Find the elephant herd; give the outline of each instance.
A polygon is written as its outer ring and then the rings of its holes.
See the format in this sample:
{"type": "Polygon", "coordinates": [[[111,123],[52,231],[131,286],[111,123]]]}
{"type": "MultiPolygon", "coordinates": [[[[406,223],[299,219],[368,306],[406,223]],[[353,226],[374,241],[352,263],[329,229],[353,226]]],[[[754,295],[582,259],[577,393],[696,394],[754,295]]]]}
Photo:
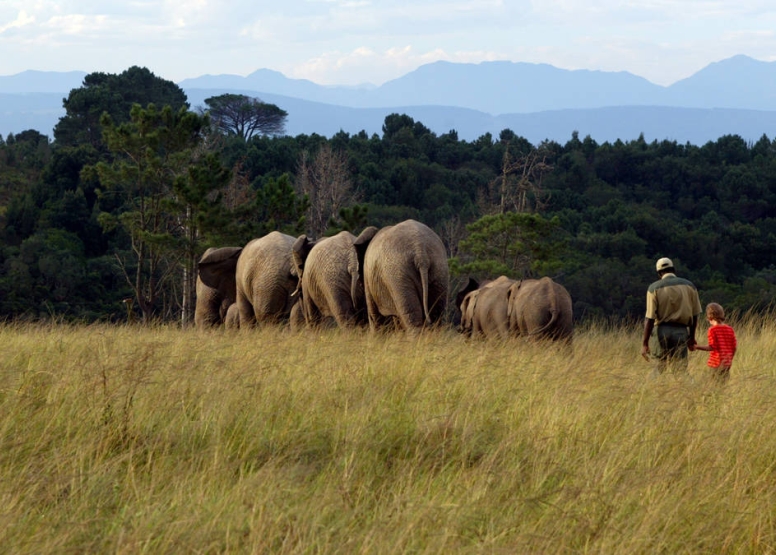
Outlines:
{"type": "MultiPolygon", "coordinates": [[[[368,326],[372,331],[392,327],[409,331],[442,324],[448,303],[449,273],[446,250],[440,237],[426,225],[412,219],[381,228],[370,226],[357,236],[347,231],[317,240],[302,235],[297,238],[277,232],[253,240],[243,247],[226,247],[207,250],[200,260],[196,291],[195,323],[199,329],[223,324],[228,329],[252,327],[257,324],[276,323],[288,320],[293,331],[331,321],[344,328],[368,326]]],[[[503,276],[480,284],[473,279],[456,295],[456,306],[461,312],[460,330],[467,335],[500,338],[523,335],[570,341],[573,330],[571,298],[566,289],[549,278],[516,280],[503,276]]]]}

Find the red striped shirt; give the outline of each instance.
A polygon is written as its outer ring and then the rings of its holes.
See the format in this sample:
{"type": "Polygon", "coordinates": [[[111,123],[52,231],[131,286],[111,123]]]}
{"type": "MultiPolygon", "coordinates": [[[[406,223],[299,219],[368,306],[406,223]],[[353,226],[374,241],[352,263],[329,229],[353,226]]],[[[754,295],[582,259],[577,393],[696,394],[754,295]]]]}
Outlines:
{"type": "Polygon", "coordinates": [[[723,324],[719,324],[708,328],[708,342],[711,349],[708,361],[707,366],[714,368],[722,366],[730,367],[737,348],[737,340],[733,329],[729,325],[723,324]]]}

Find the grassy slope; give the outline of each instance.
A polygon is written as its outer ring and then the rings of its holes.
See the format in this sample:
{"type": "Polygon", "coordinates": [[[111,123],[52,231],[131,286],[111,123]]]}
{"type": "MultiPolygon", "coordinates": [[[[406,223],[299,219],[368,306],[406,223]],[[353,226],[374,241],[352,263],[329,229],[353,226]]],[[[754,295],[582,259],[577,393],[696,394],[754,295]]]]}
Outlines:
{"type": "Polygon", "coordinates": [[[74,552],[158,553],[359,552],[385,553],[466,551],[556,553],[578,552],[633,553],[763,552],[776,549],[776,383],[776,332],[772,318],[737,323],[740,347],[729,385],[719,389],[704,378],[705,352],[690,355],[694,383],[669,376],[648,381],[649,365],[639,358],[639,329],[587,329],[578,331],[573,353],[518,341],[505,344],[471,343],[449,331],[415,337],[327,331],[297,334],[271,329],[232,334],[128,327],[0,327],[0,546],[13,553],[74,552]]]}

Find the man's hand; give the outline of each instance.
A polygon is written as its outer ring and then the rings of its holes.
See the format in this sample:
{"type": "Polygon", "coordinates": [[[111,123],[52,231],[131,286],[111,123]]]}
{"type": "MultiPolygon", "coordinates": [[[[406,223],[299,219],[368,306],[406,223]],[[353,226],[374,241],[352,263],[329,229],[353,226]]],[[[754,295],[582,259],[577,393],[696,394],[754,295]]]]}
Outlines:
{"type": "Polygon", "coordinates": [[[641,352],[641,356],[647,361],[651,360],[650,359],[649,346],[647,345],[643,345],[642,348],[641,352]]]}

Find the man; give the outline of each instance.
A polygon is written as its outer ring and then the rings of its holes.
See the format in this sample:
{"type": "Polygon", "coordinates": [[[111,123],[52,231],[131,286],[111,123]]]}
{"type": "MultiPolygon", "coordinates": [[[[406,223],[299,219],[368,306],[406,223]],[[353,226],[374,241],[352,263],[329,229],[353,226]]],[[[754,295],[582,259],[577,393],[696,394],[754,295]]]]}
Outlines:
{"type": "Polygon", "coordinates": [[[647,306],[643,337],[642,356],[649,358],[649,340],[655,325],[657,325],[658,352],[656,353],[658,360],[654,375],[662,374],[669,363],[674,370],[687,372],[688,348],[696,345],[695,335],[698,318],[702,311],[697,289],[691,281],[676,276],[673,262],[668,258],[660,258],[655,265],[660,279],[649,286],[647,293],[647,306]]]}

